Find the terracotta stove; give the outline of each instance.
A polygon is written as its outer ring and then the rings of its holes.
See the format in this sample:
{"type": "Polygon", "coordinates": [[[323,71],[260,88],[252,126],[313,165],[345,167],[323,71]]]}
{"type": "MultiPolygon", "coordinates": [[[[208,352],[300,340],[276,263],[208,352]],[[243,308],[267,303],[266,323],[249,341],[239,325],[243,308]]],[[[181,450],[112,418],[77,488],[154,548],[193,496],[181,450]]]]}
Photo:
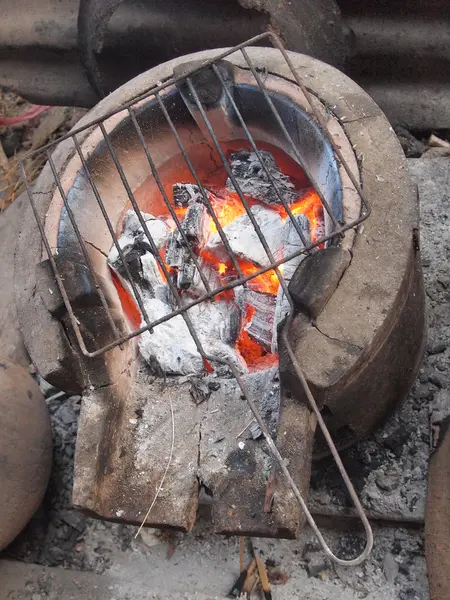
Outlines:
{"type": "MultiPolygon", "coordinates": [[[[231,50],[209,51],[171,61],[136,78],[100,103],[65,139],[47,149],[49,161],[29,196],[37,223],[30,218],[24,224],[16,255],[16,292],[22,329],[30,355],[43,377],[62,389],[83,394],[77,441],[73,503],[80,508],[102,518],[189,530],[195,522],[200,485],[213,497],[213,529],[227,534],[296,537],[305,517],[315,526],[305,506],[312,456],[335,450],[327,430],[341,449],[372,431],[406,395],[420,363],[424,337],[424,298],[419,251],[417,197],[396,137],[381,111],[357,85],[335,69],[309,57],[285,52],[275,35],[267,34],[231,50]],[[262,303],[271,313],[257,322],[262,303]],[[270,41],[276,48],[253,47],[270,41]],[[263,187],[256,193],[255,177],[263,187]]],[[[358,511],[362,512],[348,480],[358,511]]]]}

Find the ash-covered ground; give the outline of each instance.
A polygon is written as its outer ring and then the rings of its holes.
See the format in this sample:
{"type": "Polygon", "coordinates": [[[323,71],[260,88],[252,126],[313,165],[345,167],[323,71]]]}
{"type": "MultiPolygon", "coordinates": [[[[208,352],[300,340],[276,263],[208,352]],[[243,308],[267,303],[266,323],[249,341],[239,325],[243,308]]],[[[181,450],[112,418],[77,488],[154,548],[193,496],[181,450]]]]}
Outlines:
{"type": "MultiPolygon", "coordinates": [[[[448,159],[409,159],[409,168],[420,189],[422,257],[428,304],[429,339],[422,369],[408,399],[370,439],[342,453],[344,462],[369,514],[374,520],[375,547],[369,561],[356,568],[336,567],[327,560],[310,531],[305,531],[297,541],[255,540],[255,544],[282,583],[272,589],[275,600],[295,598],[349,600],[360,598],[383,600],[428,600],[428,595],[422,530],[430,438],[429,420],[435,404],[450,397],[450,171],[448,159]]],[[[192,533],[185,535],[146,530],[137,540],[134,527],[97,521],[70,508],[74,453],[80,398],[67,396],[41,382],[51,414],[54,439],[54,463],[51,481],[44,503],[22,535],[3,554],[27,562],[109,574],[112,580],[110,599],[145,598],[197,597],[196,592],[220,598],[228,592],[238,572],[238,540],[211,535],[205,506],[192,533]],[[145,586],[149,595],[140,595],[145,586]]],[[[340,556],[349,558],[360,552],[364,542],[353,517],[335,518],[340,513],[351,515],[347,496],[331,461],[327,459],[315,464],[311,485],[311,507],[316,514],[336,516],[327,520],[326,536],[331,546],[340,556]]],[[[51,579],[44,584],[32,583],[29,596],[36,600],[53,597],[51,579]]]]}

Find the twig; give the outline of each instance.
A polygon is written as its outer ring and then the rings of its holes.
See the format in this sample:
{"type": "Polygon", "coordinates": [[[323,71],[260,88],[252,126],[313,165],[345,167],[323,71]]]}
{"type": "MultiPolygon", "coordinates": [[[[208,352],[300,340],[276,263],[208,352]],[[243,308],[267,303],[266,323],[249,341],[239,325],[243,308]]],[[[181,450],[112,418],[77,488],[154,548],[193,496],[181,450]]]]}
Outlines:
{"type": "Polygon", "coordinates": [[[255,421],[254,417],[243,429],[236,437],[237,440],[255,421]]]}
{"type": "Polygon", "coordinates": [[[145,524],[157,500],[163,486],[166,476],[171,464],[174,449],[175,431],[175,425],[173,405],[169,395],[169,401],[171,413],[172,427],[172,434],[171,447],[169,457],[165,469],[164,473],[155,495],[151,504],[145,515],[143,520],[139,527],[137,532],[134,537],[137,538],[145,524]]]}

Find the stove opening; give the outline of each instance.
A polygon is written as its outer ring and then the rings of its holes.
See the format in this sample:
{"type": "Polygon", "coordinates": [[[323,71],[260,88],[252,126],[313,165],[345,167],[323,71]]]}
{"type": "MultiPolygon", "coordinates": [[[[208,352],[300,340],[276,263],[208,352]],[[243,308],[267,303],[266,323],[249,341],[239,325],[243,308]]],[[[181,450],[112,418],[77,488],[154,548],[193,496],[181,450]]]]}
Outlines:
{"type": "MultiPolygon", "coordinates": [[[[324,237],[324,210],[319,197],[299,165],[280,149],[268,143],[259,143],[257,155],[245,140],[233,140],[225,150],[234,183],[222,165],[211,171],[201,182],[203,191],[192,177],[173,184],[170,196],[172,210],[155,203],[155,214],[143,213],[144,220],[154,243],[152,247],[135,212],[127,207],[118,236],[123,255],[122,259],[114,245],[109,254],[109,263],[123,308],[135,330],[140,325],[135,316],[140,314],[123,263],[124,259],[142,298],[144,307],[151,321],[242,278],[246,280],[242,285],[224,290],[187,311],[202,344],[211,355],[231,360],[242,372],[263,369],[277,365],[277,327],[289,311],[289,304],[274,269],[264,270],[275,262],[282,260],[324,237]],[[180,297],[176,300],[168,284],[169,277],[180,297]],[[246,208],[233,184],[238,185],[246,200],[246,208]],[[156,251],[164,263],[163,267],[157,262],[156,251]]],[[[209,371],[212,367],[200,358],[182,316],[178,316],[157,326],[152,334],[145,332],[140,338],[139,344],[143,357],[154,367],[155,363],[167,374],[185,374],[209,371]]],[[[300,254],[278,266],[286,286],[306,254],[300,254]]],[[[170,163],[171,173],[181,172],[184,159],[181,155],[170,163]]]]}

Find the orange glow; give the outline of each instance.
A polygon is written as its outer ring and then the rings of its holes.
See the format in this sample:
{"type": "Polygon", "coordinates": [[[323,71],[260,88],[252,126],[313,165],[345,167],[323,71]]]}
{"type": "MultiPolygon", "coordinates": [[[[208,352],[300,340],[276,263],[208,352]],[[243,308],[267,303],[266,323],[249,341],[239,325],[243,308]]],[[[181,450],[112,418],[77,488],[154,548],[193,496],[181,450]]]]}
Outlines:
{"type": "Polygon", "coordinates": [[[187,207],[175,207],[174,210],[175,213],[178,218],[179,221],[181,221],[184,217],[185,216],[187,211],[187,207]]]}
{"type": "Polygon", "coordinates": [[[223,275],[226,273],[227,269],[227,265],[224,263],[219,263],[217,269],[219,274],[223,275]]]}
{"type": "Polygon", "coordinates": [[[262,346],[253,340],[245,329],[245,327],[251,320],[255,312],[254,308],[249,306],[243,321],[238,339],[236,343],[236,349],[238,350],[248,366],[251,366],[253,370],[265,369],[275,365],[278,361],[278,354],[271,354],[266,352],[262,347],[262,346]]]}
{"type": "Polygon", "coordinates": [[[138,329],[141,322],[141,317],[139,309],[130,292],[126,289],[117,273],[110,267],[109,269],[111,274],[112,280],[118,294],[124,312],[133,329],[138,329]]]}
{"type": "MultiPolygon", "coordinates": [[[[225,189],[224,192],[223,197],[211,194],[210,197],[211,204],[215,215],[222,228],[234,221],[237,218],[243,215],[246,211],[238,195],[225,189]]],[[[209,231],[213,234],[217,234],[217,228],[215,223],[211,217],[209,225],[209,231]]]]}
{"type": "Polygon", "coordinates": [[[242,323],[240,334],[236,343],[236,347],[247,364],[253,364],[264,355],[264,349],[259,344],[252,340],[248,333],[245,329],[245,325],[250,322],[255,312],[254,308],[249,306],[242,323]]]}
{"type": "MultiPolygon", "coordinates": [[[[247,285],[253,290],[267,294],[276,295],[278,291],[279,281],[275,271],[270,270],[249,280],[247,285]]],[[[249,275],[258,271],[261,268],[248,261],[242,259],[238,259],[239,266],[245,276],[249,275]]]]}

